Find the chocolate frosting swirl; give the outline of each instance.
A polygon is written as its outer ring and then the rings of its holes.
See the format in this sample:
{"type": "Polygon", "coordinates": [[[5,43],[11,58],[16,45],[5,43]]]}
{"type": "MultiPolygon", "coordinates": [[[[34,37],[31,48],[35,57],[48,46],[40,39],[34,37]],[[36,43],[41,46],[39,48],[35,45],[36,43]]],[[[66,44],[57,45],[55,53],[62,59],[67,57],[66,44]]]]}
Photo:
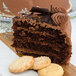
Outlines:
{"type": "Polygon", "coordinates": [[[66,23],[66,22],[68,19],[68,18],[67,14],[61,13],[56,13],[51,16],[51,17],[55,24],[60,25],[66,23]]]}
{"type": "Polygon", "coordinates": [[[63,13],[67,13],[65,9],[61,7],[52,6],[51,4],[50,12],[52,13],[56,13],[60,12],[63,13]]]}

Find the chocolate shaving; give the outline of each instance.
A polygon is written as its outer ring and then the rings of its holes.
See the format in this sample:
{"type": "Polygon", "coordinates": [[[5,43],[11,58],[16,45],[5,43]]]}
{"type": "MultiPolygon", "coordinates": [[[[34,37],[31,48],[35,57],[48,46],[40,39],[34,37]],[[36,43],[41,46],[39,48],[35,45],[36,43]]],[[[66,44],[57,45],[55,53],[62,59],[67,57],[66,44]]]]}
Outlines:
{"type": "Polygon", "coordinates": [[[36,12],[44,14],[50,13],[50,12],[47,8],[43,8],[35,7],[31,7],[33,8],[29,11],[32,12],[36,12]]]}
{"type": "Polygon", "coordinates": [[[51,17],[55,24],[60,25],[66,23],[68,19],[68,16],[66,14],[62,13],[56,13],[51,16],[51,17]]]}
{"type": "Polygon", "coordinates": [[[63,13],[67,13],[65,9],[61,7],[56,7],[51,5],[50,12],[53,13],[59,13],[57,12],[63,13]]]}

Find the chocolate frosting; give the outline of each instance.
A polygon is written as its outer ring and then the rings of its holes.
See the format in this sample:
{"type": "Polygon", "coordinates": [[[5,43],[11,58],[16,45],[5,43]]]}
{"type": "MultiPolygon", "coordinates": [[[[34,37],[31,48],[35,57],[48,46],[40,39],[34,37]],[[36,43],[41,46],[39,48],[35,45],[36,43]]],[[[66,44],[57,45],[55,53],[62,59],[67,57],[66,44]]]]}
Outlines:
{"type": "Polygon", "coordinates": [[[31,7],[33,8],[29,11],[34,12],[46,13],[50,11],[46,8],[35,7],[31,7]]]}
{"type": "Polygon", "coordinates": [[[58,25],[62,25],[67,22],[68,18],[68,16],[66,14],[62,13],[56,13],[52,15],[51,18],[53,19],[54,23],[58,25]]]}
{"type": "Polygon", "coordinates": [[[62,13],[66,13],[66,10],[64,8],[51,5],[50,11],[52,12],[50,13],[56,13],[61,12],[62,13]]]}
{"type": "MultiPolygon", "coordinates": [[[[47,9],[46,8],[33,7],[30,11],[34,13],[34,12],[41,13],[41,14],[45,14],[46,16],[45,18],[44,17],[42,17],[44,22],[46,22],[46,20],[48,19],[49,15],[52,19],[53,21],[56,25],[62,25],[67,22],[68,18],[66,10],[64,8],[61,8],[61,7],[55,7],[51,5],[50,11],[47,9]],[[44,19],[47,18],[47,19],[44,19]],[[47,14],[47,15],[46,15],[47,14]],[[44,20],[45,20],[45,21],[44,20]]],[[[49,22],[47,21],[49,23],[49,22]]],[[[42,15],[43,16],[43,15],[42,15]]]]}

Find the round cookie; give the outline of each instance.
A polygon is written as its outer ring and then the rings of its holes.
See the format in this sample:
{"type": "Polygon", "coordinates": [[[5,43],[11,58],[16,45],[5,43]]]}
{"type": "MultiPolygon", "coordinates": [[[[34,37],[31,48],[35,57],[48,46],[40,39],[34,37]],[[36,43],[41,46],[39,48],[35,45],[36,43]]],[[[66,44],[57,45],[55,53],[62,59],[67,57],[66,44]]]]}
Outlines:
{"type": "Polygon", "coordinates": [[[43,69],[39,70],[38,71],[39,76],[63,76],[64,72],[63,68],[59,65],[57,64],[51,63],[50,66],[47,67],[43,69]]]}
{"type": "Polygon", "coordinates": [[[35,58],[35,61],[33,66],[32,69],[37,70],[42,69],[50,65],[51,63],[51,62],[50,58],[45,56],[43,56],[35,58]]]}
{"type": "Polygon", "coordinates": [[[14,61],[13,62],[9,67],[9,71],[13,73],[19,73],[29,69],[33,66],[34,62],[34,58],[31,56],[25,56],[21,57],[17,59],[14,61]]]}

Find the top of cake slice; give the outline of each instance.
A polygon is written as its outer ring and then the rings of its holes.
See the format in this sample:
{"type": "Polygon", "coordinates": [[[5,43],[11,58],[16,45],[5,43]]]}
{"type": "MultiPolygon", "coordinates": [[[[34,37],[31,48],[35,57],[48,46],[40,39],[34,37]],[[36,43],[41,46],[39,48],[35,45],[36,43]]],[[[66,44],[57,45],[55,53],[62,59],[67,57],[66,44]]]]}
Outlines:
{"type": "Polygon", "coordinates": [[[32,26],[32,23],[35,27],[35,25],[39,25],[43,27],[49,28],[53,28],[58,29],[62,31],[66,31],[65,32],[67,31],[63,29],[66,29],[66,25],[69,19],[69,18],[65,9],[64,8],[54,7],[53,8],[52,4],[50,10],[46,8],[32,7],[32,8],[29,13],[28,11],[26,14],[24,13],[17,15],[19,16],[14,17],[13,22],[20,21],[22,21],[24,24],[25,21],[31,24],[32,26]]]}

